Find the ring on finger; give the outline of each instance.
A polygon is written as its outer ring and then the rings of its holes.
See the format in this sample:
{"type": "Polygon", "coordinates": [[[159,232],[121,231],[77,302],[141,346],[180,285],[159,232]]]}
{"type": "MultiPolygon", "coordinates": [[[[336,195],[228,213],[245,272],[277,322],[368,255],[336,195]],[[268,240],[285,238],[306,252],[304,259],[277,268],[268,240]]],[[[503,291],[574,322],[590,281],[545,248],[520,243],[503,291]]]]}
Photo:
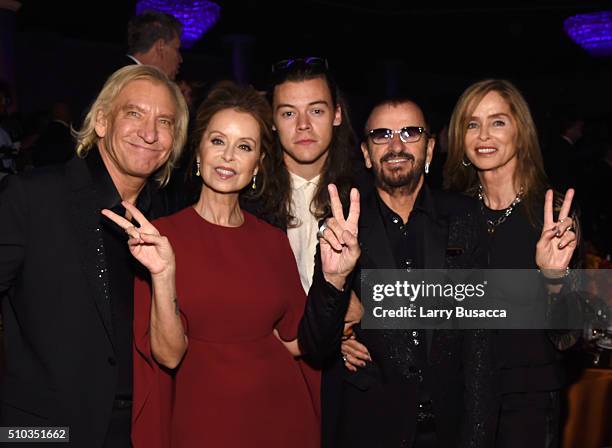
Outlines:
{"type": "Polygon", "coordinates": [[[566,230],[566,231],[575,232],[575,229],[573,225],[570,225],[566,230]]]}
{"type": "Polygon", "coordinates": [[[342,354],[342,358],[343,362],[346,362],[344,363],[348,362],[347,360],[347,356],[346,354],[342,354]]]}
{"type": "Polygon", "coordinates": [[[316,235],[317,237],[317,239],[323,238],[323,233],[327,227],[326,223],[323,223],[319,228],[316,235]]]}

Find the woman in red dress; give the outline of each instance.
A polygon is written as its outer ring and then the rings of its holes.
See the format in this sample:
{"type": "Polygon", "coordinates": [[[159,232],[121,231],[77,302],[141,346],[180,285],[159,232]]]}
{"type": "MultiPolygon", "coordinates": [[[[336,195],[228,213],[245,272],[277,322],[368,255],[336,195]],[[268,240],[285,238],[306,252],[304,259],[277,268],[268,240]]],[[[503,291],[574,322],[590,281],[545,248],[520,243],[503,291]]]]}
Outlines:
{"type": "Polygon", "coordinates": [[[318,407],[319,375],[298,360],[297,328],[304,310],[305,297],[289,242],[283,232],[241,210],[239,203],[239,193],[254,184],[263,157],[270,157],[271,138],[270,111],[265,99],[252,88],[225,82],[214,88],[199,110],[196,119],[197,167],[203,182],[200,197],[195,205],[151,224],[131,204],[123,204],[141,227],[107,211],[102,212],[128,232],[131,252],[150,272],[150,281],[137,280],[135,291],[134,403],[132,436],[134,447],[272,447],[313,448],[320,445],[318,407]]]}

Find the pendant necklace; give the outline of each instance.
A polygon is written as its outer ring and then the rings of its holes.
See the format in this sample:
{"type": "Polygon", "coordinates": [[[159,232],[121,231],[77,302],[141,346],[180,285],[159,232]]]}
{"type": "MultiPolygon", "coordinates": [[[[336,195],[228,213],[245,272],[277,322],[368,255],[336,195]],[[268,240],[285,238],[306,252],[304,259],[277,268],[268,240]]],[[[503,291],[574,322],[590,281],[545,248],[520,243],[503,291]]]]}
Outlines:
{"type": "MultiPolygon", "coordinates": [[[[505,222],[512,213],[515,207],[521,202],[523,194],[523,189],[522,186],[512,202],[503,212],[501,216],[494,220],[488,219],[486,220],[487,226],[487,230],[489,234],[493,234],[498,226],[505,222]]],[[[481,211],[484,217],[485,216],[484,203],[484,197],[485,195],[481,183],[478,188],[478,198],[481,203],[481,211]]]]}

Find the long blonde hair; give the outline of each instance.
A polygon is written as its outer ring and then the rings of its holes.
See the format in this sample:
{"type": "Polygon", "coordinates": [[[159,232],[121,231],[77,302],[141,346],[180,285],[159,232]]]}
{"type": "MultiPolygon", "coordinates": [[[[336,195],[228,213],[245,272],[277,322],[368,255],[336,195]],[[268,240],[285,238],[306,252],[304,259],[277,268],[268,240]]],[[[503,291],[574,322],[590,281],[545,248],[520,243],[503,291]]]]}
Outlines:
{"type": "Polygon", "coordinates": [[[472,166],[466,166],[465,139],[468,124],[475,109],[482,99],[490,92],[495,91],[507,102],[517,127],[517,167],[513,175],[515,184],[522,186],[524,193],[524,200],[530,221],[534,224],[541,211],[537,208],[541,203],[547,187],[547,181],[536,128],[528,104],[518,89],[510,81],[498,79],[487,79],[471,85],[463,93],[454,108],[449,125],[448,156],[444,168],[444,185],[447,189],[465,192],[473,196],[477,194],[479,182],[477,170],[472,166]]]}
{"type": "Polygon", "coordinates": [[[173,146],[168,160],[158,171],[155,177],[160,186],[166,185],[186,143],[189,115],[187,106],[178,86],[173,82],[162,72],[153,66],[141,65],[129,65],[116,71],[108,78],[98,96],[87,113],[80,131],[73,130],[77,145],[76,152],[79,157],[84,158],[92,147],[96,145],[100,139],[95,130],[96,119],[99,112],[110,119],[115,112],[115,104],[116,99],[124,87],[131,82],[137,80],[146,80],[166,86],[176,106],[173,146]]]}

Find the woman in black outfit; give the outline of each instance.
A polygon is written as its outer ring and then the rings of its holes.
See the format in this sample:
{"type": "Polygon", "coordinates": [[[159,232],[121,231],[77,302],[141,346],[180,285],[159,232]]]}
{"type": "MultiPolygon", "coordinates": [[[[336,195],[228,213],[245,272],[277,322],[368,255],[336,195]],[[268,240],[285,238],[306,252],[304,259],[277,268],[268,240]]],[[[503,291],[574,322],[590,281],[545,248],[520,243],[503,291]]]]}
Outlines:
{"type": "MultiPolygon", "coordinates": [[[[526,288],[520,300],[542,300],[542,294],[557,294],[568,279],[568,268],[576,247],[576,222],[569,213],[574,190],[569,189],[564,198],[548,189],[535,126],[527,103],[515,86],[505,80],[485,80],[472,85],[463,93],[454,109],[449,128],[449,154],[445,169],[445,184],[450,189],[464,192],[480,199],[483,222],[482,239],[490,269],[540,269],[543,276],[543,291],[526,288]]],[[[495,447],[559,447],[560,393],[564,383],[560,360],[563,338],[557,338],[550,332],[542,330],[498,330],[493,333],[496,372],[498,376],[499,410],[495,447]]]]}

